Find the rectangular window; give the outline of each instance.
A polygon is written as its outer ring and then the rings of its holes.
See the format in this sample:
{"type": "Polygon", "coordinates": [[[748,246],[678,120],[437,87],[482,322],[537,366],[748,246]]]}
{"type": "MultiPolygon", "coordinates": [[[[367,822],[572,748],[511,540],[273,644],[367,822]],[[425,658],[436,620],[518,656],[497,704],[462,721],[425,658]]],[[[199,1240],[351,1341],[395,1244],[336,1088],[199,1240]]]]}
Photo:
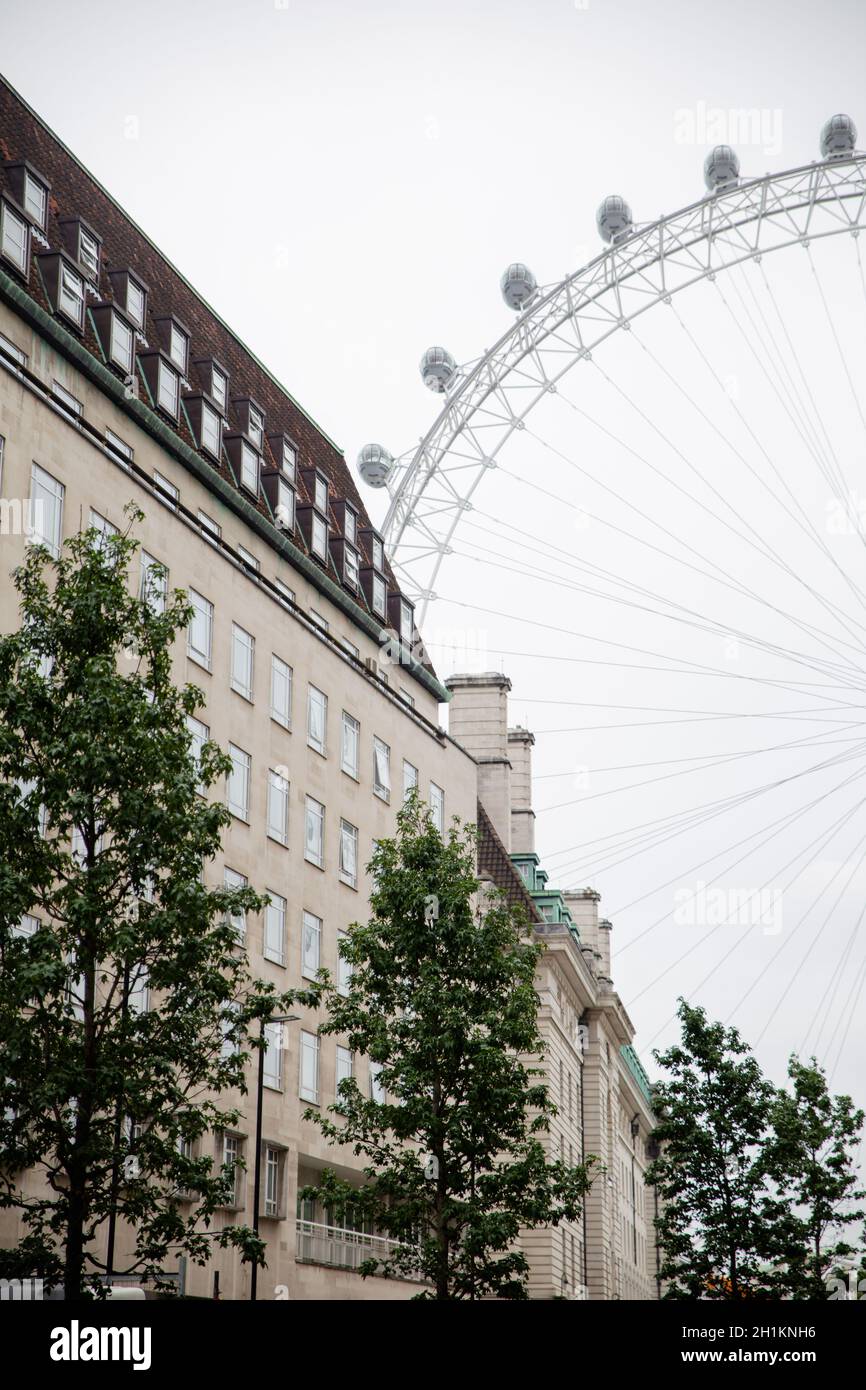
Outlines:
{"type": "Polygon", "coordinates": [[[59,307],[67,317],[71,319],[77,326],[82,327],[84,318],[84,282],[82,277],[63,261],[61,265],[59,295],[59,307]]]}
{"type": "Polygon", "coordinates": [[[322,919],[310,912],[304,910],[303,917],[302,950],[302,974],[307,978],[314,979],[320,967],[321,955],[322,919]]]}
{"type": "Polygon", "coordinates": [[[241,484],[255,494],[258,495],[259,469],[259,458],[254,449],[243,440],[241,446],[241,484]]]}
{"type": "Polygon", "coordinates": [[[347,506],[344,513],[344,532],[346,540],[353,546],[357,544],[357,520],[355,512],[347,506]]]}
{"type": "Polygon", "coordinates": [[[275,512],[275,518],[281,529],[288,531],[294,531],[295,519],[295,490],[281,479],[278,479],[278,500],[275,512]]]}
{"type": "Polygon", "coordinates": [[[133,368],[133,358],[134,336],[131,328],[116,314],[112,314],[111,319],[111,361],[127,374],[131,373],[133,368]]]}
{"type": "Polygon", "coordinates": [[[281,469],[283,473],[291,482],[295,481],[296,474],[297,452],[294,446],[287,439],[283,440],[281,455],[281,469]]]}
{"type": "Polygon", "coordinates": [[[338,992],[344,996],[349,993],[352,970],[351,963],[345,959],[340,951],[341,944],[348,942],[348,933],[340,930],[337,934],[338,955],[337,984],[338,992]]]}
{"type": "Polygon", "coordinates": [[[317,474],[315,478],[314,497],[314,504],[318,511],[327,516],[328,502],[328,485],[326,480],[317,474]]]}
{"type": "Polygon", "coordinates": [[[157,404],[173,418],[177,418],[178,411],[179,389],[180,379],[177,372],[161,358],[158,365],[157,404]]]}
{"type": "Polygon", "coordinates": [[[5,201],[0,204],[0,251],[20,271],[26,274],[28,265],[29,227],[25,220],[5,201]]]}
{"type": "Polygon", "coordinates": [[[117,534],[117,527],[106,518],[91,508],[89,519],[89,528],[97,531],[98,535],[97,548],[101,548],[106,538],[117,534]]]}
{"type": "Polygon", "coordinates": [[[327,696],[311,684],[308,689],[307,736],[308,745],[324,756],[326,752],[327,720],[327,696]]]}
{"type": "Polygon", "coordinates": [[[342,716],[341,741],[341,769],[355,780],[359,779],[359,757],[360,725],[358,721],[344,710],[342,716]]]}
{"type": "Polygon", "coordinates": [[[278,578],[274,578],[274,584],[281,596],[293,604],[295,600],[295,591],[282,580],[278,578]]]}
{"type": "Polygon", "coordinates": [[[210,543],[221,538],[221,526],[204,512],[201,510],[198,511],[198,520],[205,535],[205,539],[210,543]]]}
{"type": "Polygon", "coordinates": [[[380,1103],[384,1103],[386,1098],[386,1093],[381,1081],[382,1064],[371,1060],[369,1070],[370,1098],[374,1101],[380,1103]]]}
{"type": "Polygon", "coordinates": [[[86,268],[93,279],[97,278],[99,267],[99,242],[84,228],[79,226],[79,238],[78,259],[86,268]]]}
{"type": "Polygon", "coordinates": [[[282,1031],[283,1025],[279,1023],[267,1023],[264,1031],[265,1043],[265,1052],[263,1060],[263,1084],[272,1089],[282,1090],[282,1031]]]}
{"type": "MultiPolygon", "coordinates": [[[[153,476],[155,482],[162,493],[167,493],[170,500],[165,503],[174,511],[178,510],[176,505],[179,500],[179,489],[172,482],[159,472],[155,471],[153,476]]],[[[160,500],[165,501],[167,500],[160,496],[160,500]]]]}
{"type": "Polygon", "coordinates": [[[374,575],[372,586],[372,604],[374,612],[379,616],[384,617],[386,610],[386,587],[383,579],[377,575],[374,575]]]}
{"type": "Polygon", "coordinates": [[[158,560],[142,549],[139,594],[140,599],[145,602],[153,613],[160,614],[164,612],[167,594],[168,573],[158,560]]]}
{"type": "Polygon", "coordinates": [[[212,653],[213,619],[213,604],[194,590],[189,589],[189,600],[193,610],[188,630],[187,651],[189,656],[198,663],[210,670],[212,653]]]}
{"type": "Polygon", "coordinates": [[[291,727],[292,681],[293,675],[291,667],[273,653],[271,665],[270,713],[272,718],[286,728],[291,727]]]}
{"type": "Polygon", "coordinates": [[[289,783],[283,775],[273,769],[269,769],[268,776],[267,809],[267,833],[269,837],[284,845],[288,845],[289,783]]]}
{"type": "Polygon", "coordinates": [[[400,604],[400,636],[402,641],[406,644],[411,647],[413,639],[413,611],[411,606],[401,599],[400,604]]]}
{"type": "Polygon", "coordinates": [[[323,805],[308,795],[305,800],[305,859],[320,868],[324,868],[324,829],[325,809],[323,805]]]}
{"type": "Polygon", "coordinates": [[[0,332],[0,347],[12,357],[19,366],[26,366],[28,359],[27,354],[14,343],[4,334],[0,332]]]}
{"type": "Polygon", "coordinates": [[[240,1165],[242,1142],[238,1136],[224,1133],[223,1137],[221,1159],[223,1168],[229,1168],[232,1186],[227,1205],[232,1208],[238,1208],[242,1206],[241,1182],[242,1171],[240,1165]]]}
{"type": "Polygon", "coordinates": [[[232,626],[231,667],[231,688],[248,700],[252,702],[253,694],[254,656],[255,638],[234,622],[232,626]]]}
{"type": "Polygon", "coordinates": [[[301,1030],[300,1093],[301,1098],[314,1103],[318,1103],[319,1089],[319,1036],[301,1030]]]}
{"type": "Polygon", "coordinates": [[[262,413],[255,407],[250,404],[248,414],[248,435],[257,450],[261,450],[263,443],[263,436],[264,422],[262,413]]]}
{"type": "Polygon", "coordinates": [[[318,612],[311,608],[309,611],[309,616],[313,623],[314,623],[325,632],[329,632],[329,622],[318,612]]]}
{"type": "Polygon", "coordinates": [[[108,443],[128,461],[132,461],[134,454],[133,448],[130,446],[110,429],[106,429],[105,436],[108,443]]]}
{"type": "Polygon", "coordinates": [[[53,383],[52,393],[60,402],[69,413],[77,417],[81,417],[83,413],[83,407],[81,402],[59,382],[55,380],[53,383]]]}
{"type": "Polygon", "coordinates": [[[341,881],[354,888],[357,888],[358,832],[358,828],[346,821],[341,819],[340,833],[339,874],[341,881]]]}
{"type": "Polygon", "coordinates": [[[211,372],[211,394],[218,407],[223,414],[225,413],[227,398],[227,377],[221,370],[213,366],[211,372]]]}
{"type": "Polygon", "coordinates": [[[171,322],[169,336],[169,356],[179,369],[181,373],[185,375],[187,367],[188,337],[177,325],[171,322]]]}
{"type": "Polygon", "coordinates": [[[351,1050],[338,1044],[336,1050],[336,1089],[338,1096],[341,1081],[351,1080],[353,1076],[353,1054],[351,1050]]]}
{"type": "Polygon", "coordinates": [[[266,1217],[277,1219],[282,1209],[282,1194],[283,1151],[272,1145],[264,1145],[264,1181],[263,1206],[262,1214],[266,1217]]]}
{"type": "Polygon", "coordinates": [[[150,992],[147,971],[142,965],[131,973],[130,984],[128,996],[128,1007],[132,1013],[139,1015],[147,1013],[150,1007],[150,992]]]}
{"type": "Polygon", "coordinates": [[[45,186],[36,179],[30,172],[25,170],[23,206],[39,227],[44,229],[47,203],[47,192],[45,186]]]}
{"type": "Polygon", "coordinates": [[[312,519],[312,548],[314,555],[325,561],[327,554],[327,527],[325,521],[314,512],[312,519]]]}
{"type": "MultiPolygon", "coordinates": [[[[232,869],[227,866],[224,870],[224,887],[231,889],[238,889],[247,887],[247,877],[232,869]]],[[[244,909],[239,911],[227,913],[227,921],[234,929],[239,938],[244,939],[246,932],[246,913],[244,909]]]]}
{"type": "Polygon", "coordinates": [[[227,781],[227,800],[229,809],[234,816],[245,821],[249,821],[251,755],[230,742],[228,750],[232,765],[227,781]]]}
{"type": "Polygon", "coordinates": [[[30,522],[32,543],[46,546],[54,557],[59,556],[61,543],[64,494],[64,486],[34,462],[31,472],[30,522]]]}
{"type": "Polygon", "coordinates": [[[12,935],[19,937],[28,937],[33,935],[40,925],[38,917],[31,914],[23,914],[19,921],[11,929],[12,935]]]}
{"type": "Polygon", "coordinates": [[[203,401],[202,404],[201,429],[201,446],[215,458],[219,460],[221,445],[221,419],[217,412],[203,401]]]}
{"type": "Polygon", "coordinates": [[[445,794],[442,788],[431,782],[430,787],[429,800],[433,824],[441,834],[444,830],[444,806],[445,794]]]}
{"type": "Polygon", "coordinates": [[[347,548],[345,552],[345,566],[344,571],[346,583],[353,589],[357,590],[359,583],[359,558],[357,552],[352,549],[347,548]]]}
{"type": "MultiPolygon", "coordinates": [[[[193,716],[187,715],[186,720],[187,728],[190,734],[190,755],[197,770],[200,766],[204,746],[209,738],[210,731],[208,726],[193,716]]],[[[204,794],[206,789],[199,779],[197,786],[197,790],[200,794],[204,794]]]]}
{"type": "Polygon", "coordinates": [[[238,544],[237,549],[237,553],[247,566],[259,574],[261,568],[259,559],[243,546],[238,544]]]}
{"type": "Polygon", "coordinates": [[[415,708],[415,700],[411,693],[404,688],[401,688],[400,693],[401,698],[412,708],[415,708]]]}
{"type": "Polygon", "coordinates": [[[418,788],[419,782],[419,776],[418,769],[408,761],[403,760],[403,790],[404,800],[407,799],[410,793],[418,788]]]}
{"type": "Polygon", "coordinates": [[[265,909],[264,934],[264,957],[282,966],[285,962],[285,951],[286,899],[269,890],[269,900],[265,909]]]}
{"type": "Polygon", "coordinates": [[[145,294],[143,290],[133,279],[128,277],[127,281],[126,310],[136,327],[143,328],[144,324],[145,302],[145,294]]]}
{"type": "Polygon", "coordinates": [[[378,737],[374,737],[373,784],[374,794],[386,802],[390,801],[391,784],[390,771],[390,747],[378,737]]]}
{"type": "Polygon", "coordinates": [[[373,567],[381,572],[384,568],[384,561],[383,542],[377,537],[373,537],[371,546],[373,567]]]}

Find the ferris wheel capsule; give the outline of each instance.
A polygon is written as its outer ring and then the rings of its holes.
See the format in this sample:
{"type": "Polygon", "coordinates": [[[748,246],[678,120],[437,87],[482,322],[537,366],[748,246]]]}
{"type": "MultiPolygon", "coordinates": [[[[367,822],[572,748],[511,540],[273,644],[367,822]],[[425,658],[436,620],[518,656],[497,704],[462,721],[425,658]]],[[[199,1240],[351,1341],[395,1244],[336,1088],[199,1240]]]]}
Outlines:
{"type": "Polygon", "coordinates": [[[828,159],[842,158],[854,151],[857,138],[857,128],[852,118],[844,114],[836,114],[829,119],[822,128],[820,140],[821,154],[828,159]]]}
{"type": "Polygon", "coordinates": [[[598,210],[596,220],[599,233],[604,241],[614,244],[621,240],[631,231],[633,224],[632,212],[626,201],[618,195],[610,195],[603,200],[598,210]]]}
{"type": "Polygon", "coordinates": [[[736,186],[739,178],[740,166],[738,157],[733,149],[728,145],[718,145],[711,150],[704,161],[704,176],[706,187],[712,192],[736,186]]]}
{"type": "Polygon", "coordinates": [[[360,451],[357,458],[357,469],[363,481],[372,487],[377,488],[384,486],[388,477],[392,470],[394,461],[392,456],[388,450],[378,443],[371,443],[364,446],[360,451]]]}
{"type": "Polygon", "coordinates": [[[524,307],[532,300],[537,290],[537,282],[531,270],[523,263],[516,262],[510,264],[501,277],[500,284],[501,291],[506,304],[510,308],[517,311],[524,307]]]}
{"type": "Polygon", "coordinates": [[[420,372],[425,385],[431,390],[438,393],[444,392],[456,371],[456,364],[454,359],[446,349],[440,346],[431,346],[424,354],[420,363],[420,372]]]}

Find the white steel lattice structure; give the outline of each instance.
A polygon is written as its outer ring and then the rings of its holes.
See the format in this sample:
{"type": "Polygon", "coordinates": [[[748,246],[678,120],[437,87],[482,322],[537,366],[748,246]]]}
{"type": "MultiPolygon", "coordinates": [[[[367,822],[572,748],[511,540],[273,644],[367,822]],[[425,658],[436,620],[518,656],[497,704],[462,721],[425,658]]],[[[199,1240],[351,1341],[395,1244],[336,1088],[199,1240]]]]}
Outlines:
{"type": "Polygon", "coordinates": [[[418,604],[421,618],[435,593],[435,581],[463,513],[471,509],[473,494],[514,431],[522,430],[527,416],[567,373],[616,331],[626,331],[643,313],[702,280],[770,252],[843,233],[857,236],[866,216],[866,154],[853,153],[725,187],[678,212],[632,231],[575,273],[537,293],[505,334],[480,358],[458,367],[446,389],[444,406],[418,447],[396,459],[387,480],[390,503],[383,529],[390,558],[403,590],[418,604]]]}

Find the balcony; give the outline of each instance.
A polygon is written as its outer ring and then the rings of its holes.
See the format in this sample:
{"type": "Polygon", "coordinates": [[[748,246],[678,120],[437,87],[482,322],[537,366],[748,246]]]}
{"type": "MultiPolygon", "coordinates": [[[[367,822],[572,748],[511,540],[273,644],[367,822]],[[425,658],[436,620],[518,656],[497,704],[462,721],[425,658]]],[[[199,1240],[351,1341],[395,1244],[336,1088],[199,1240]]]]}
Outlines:
{"type": "MultiPolygon", "coordinates": [[[[401,1242],[387,1237],[306,1220],[298,1218],[297,1227],[296,1261],[303,1263],[317,1264],[339,1269],[356,1270],[366,1261],[372,1259],[385,1260],[393,1256],[401,1247],[401,1242]]],[[[421,1273],[407,1274],[401,1277],[417,1282],[421,1281],[421,1273]]]]}

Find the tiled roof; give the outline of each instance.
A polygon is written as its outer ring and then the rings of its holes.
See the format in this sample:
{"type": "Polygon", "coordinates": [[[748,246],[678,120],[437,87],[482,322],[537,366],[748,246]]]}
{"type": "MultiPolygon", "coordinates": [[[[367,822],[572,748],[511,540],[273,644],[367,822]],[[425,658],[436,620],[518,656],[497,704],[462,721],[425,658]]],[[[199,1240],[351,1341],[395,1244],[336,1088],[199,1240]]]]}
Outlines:
{"type": "MultiPolygon", "coordinates": [[[[60,219],[81,218],[101,239],[101,259],[97,295],[87,291],[87,307],[113,302],[111,271],[131,271],[147,288],[147,309],[143,335],[150,350],[163,346],[156,320],[174,315],[190,334],[189,361],[214,357],[230,375],[230,398],[251,397],[265,413],[265,434],[287,433],[298,448],[297,505],[311,502],[301,471],[316,468],[328,477],[330,502],[346,500],[357,510],[359,530],[373,527],[342,453],[79,162],[8,84],[0,78],[0,160],[9,165],[25,159],[50,187],[43,241],[31,236],[30,268],[26,281],[26,293],[49,315],[55,315],[37,261],[38,253],[68,248],[61,232],[60,219]]],[[[233,488],[239,488],[224,452],[219,466],[199,449],[182,410],[179,421],[170,426],[188,447],[198,452],[233,488]]],[[[123,373],[106,360],[88,313],[80,341],[99,363],[122,380],[123,373]]],[[[274,515],[262,489],[254,506],[271,521],[274,515]]],[[[13,198],[8,170],[0,166],[0,191],[13,198]]],[[[278,467],[267,438],[263,450],[263,467],[278,467]]],[[[291,538],[296,546],[315,560],[298,527],[291,538]]],[[[191,364],[186,376],[192,394],[201,391],[195,369],[191,364]]],[[[363,536],[358,540],[362,566],[371,559],[363,536]]],[[[362,593],[346,592],[364,611],[370,611],[362,593]]],[[[227,410],[229,432],[240,428],[231,406],[227,410]]],[[[330,518],[332,539],[341,533],[332,508],[330,518]]],[[[24,279],[4,261],[3,272],[25,284],[24,279]]],[[[333,581],[340,582],[331,558],[325,568],[333,581]]],[[[385,564],[391,593],[398,588],[385,564]]],[[[136,351],[146,350],[139,338],[136,351]]],[[[143,385],[140,399],[147,400],[143,385]]]]}
{"type": "Polygon", "coordinates": [[[509,905],[523,907],[530,921],[536,923],[542,920],[540,914],[482,804],[478,801],[477,814],[478,838],[478,871],[480,877],[489,879],[498,888],[504,890],[509,905]]]}

